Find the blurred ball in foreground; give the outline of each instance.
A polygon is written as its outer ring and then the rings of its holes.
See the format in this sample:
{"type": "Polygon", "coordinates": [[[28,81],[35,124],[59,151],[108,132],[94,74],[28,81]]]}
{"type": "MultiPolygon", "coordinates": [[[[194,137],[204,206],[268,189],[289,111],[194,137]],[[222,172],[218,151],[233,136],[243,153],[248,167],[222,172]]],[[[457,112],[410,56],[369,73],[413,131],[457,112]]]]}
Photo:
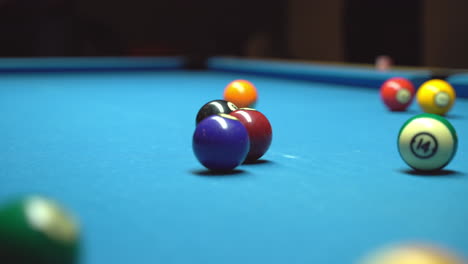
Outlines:
{"type": "Polygon", "coordinates": [[[78,223],[74,216],[70,215],[70,211],[57,202],[46,197],[34,195],[30,195],[2,204],[0,211],[0,263],[6,264],[75,264],[79,262],[80,240],[80,235],[78,223]]]}
{"type": "Polygon", "coordinates": [[[424,244],[405,244],[384,248],[373,252],[358,263],[359,264],[462,264],[466,263],[452,252],[434,245],[424,244]]]}

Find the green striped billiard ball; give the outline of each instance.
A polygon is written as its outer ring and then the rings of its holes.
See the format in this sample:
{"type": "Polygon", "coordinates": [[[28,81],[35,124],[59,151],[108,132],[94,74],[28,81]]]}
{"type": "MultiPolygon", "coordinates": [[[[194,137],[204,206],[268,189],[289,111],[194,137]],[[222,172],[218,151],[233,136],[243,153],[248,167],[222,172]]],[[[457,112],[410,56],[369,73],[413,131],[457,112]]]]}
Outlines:
{"type": "Polygon", "coordinates": [[[398,137],[398,149],[401,157],[409,166],[418,171],[436,171],[441,169],[447,165],[452,159],[456,153],[458,141],[456,131],[449,121],[439,115],[426,113],[417,115],[405,122],[400,131],[398,137]]]}
{"type": "Polygon", "coordinates": [[[79,231],[77,222],[65,209],[56,202],[47,198],[39,196],[30,196],[12,201],[4,205],[0,209],[0,263],[5,264],[15,263],[16,264],[46,264],[64,264],[77,263],[78,259],[79,244],[78,241],[79,231]]]}

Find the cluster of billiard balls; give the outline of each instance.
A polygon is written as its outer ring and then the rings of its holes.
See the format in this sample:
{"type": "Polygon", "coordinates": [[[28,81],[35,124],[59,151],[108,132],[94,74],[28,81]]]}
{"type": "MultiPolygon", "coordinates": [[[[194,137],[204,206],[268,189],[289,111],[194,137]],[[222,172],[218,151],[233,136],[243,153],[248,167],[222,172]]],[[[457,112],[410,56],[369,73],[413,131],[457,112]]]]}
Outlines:
{"type": "Polygon", "coordinates": [[[380,90],[381,97],[385,105],[392,111],[402,111],[406,110],[413,100],[415,96],[419,105],[424,112],[441,115],[445,115],[453,106],[456,98],[455,92],[452,86],[446,81],[438,79],[429,80],[422,84],[416,92],[414,85],[408,79],[400,77],[394,77],[384,82],[380,90]]]}
{"type": "Polygon", "coordinates": [[[196,127],[193,137],[193,150],[196,157],[200,163],[208,169],[214,171],[230,171],[245,162],[254,162],[264,155],[268,150],[272,140],[272,130],[271,125],[266,116],[259,111],[251,108],[256,102],[258,97],[256,89],[250,82],[243,80],[235,80],[229,84],[225,89],[224,96],[224,100],[214,100],[207,103],[201,107],[196,117],[196,127]]]}
{"type": "Polygon", "coordinates": [[[414,86],[410,81],[404,78],[397,77],[387,80],[381,87],[380,94],[385,105],[392,111],[405,111],[414,99],[415,93],[419,105],[425,113],[414,116],[405,122],[399,132],[397,145],[401,157],[412,168],[419,171],[434,172],[442,169],[452,160],[456,152],[458,143],[458,139],[456,131],[452,124],[443,116],[452,108],[456,98],[455,92],[451,85],[445,81],[437,79],[427,81],[421,85],[416,94],[414,86]]]}
{"type": "MultiPolygon", "coordinates": [[[[19,198],[3,204],[0,208],[0,264],[74,264],[80,262],[80,230],[78,221],[67,209],[56,201],[44,196],[33,195],[19,198]]],[[[254,161],[261,157],[267,150],[271,142],[272,133],[270,124],[266,117],[258,111],[245,108],[239,108],[233,103],[223,100],[215,100],[202,107],[197,116],[197,128],[194,135],[193,148],[201,163],[212,170],[229,170],[245,161],[254,161]]],[[[255,87],[247,81],[240,80],[231,83],[225,90],[225,97],[244,107],[253,105],[257,99],[257,95],[255,87]]]]}

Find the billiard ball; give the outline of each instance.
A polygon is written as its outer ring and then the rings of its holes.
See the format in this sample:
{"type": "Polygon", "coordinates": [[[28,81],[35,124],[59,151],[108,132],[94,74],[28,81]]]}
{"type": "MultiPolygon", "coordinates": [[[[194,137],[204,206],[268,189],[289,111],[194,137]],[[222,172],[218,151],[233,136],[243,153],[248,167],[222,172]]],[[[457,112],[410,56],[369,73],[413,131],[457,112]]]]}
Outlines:
{"type": "Polygon", "coordinates": [[[196,157],[201,164],[210,170],[217,171],[230,171],[242,163],[245,159],[248,153],[250,144],[247,130],[241,122],[236,118],[230,115],[224,114],[219,114],[210,116],[202,120],[197,126],[193,135],[193,150],[196,157]]]}
{"type": "Polygon", "coordinates": [[[79,231],[78,224],[74,217],[56,202],[48,198],[40,196],[29,196],[8,202],[0,208],[0,263],[5,264],[15,263],[56,264],[69,264],[78,262],[79,242],[79,231]]]}
{"type": "Polygon", "coordinates": [[[441,116],[434,114],[424,113],[413,117],[406,121],[400,130],[398,137],[398,149],[401,157],[409,166],[416,170],[423,171],[436,171],[441,169],[447,165],[452,159],[456,153],[458,141],[455,129],[450,122],[441,116]]]}
{"type": "Polygon", "coordinates": [[[404,244],[389,246],[373,251],[362,259],[358,264],[462,264],[466,262],[454,253],[441,247],[426,243],[407,243],[409,244],[404,244]]]}
{"type": "Polygon", "coordinates": [[[386,71],[390,70],[393,64],[393,61],[390,56],[386,55],[381,55],[377,57],[375,61],[375,66],[376,70],[381,71],[386,71]]]}
{"type": "Polygon", "coordinates": [[[229,101],[223,100],[212,100],[201,107],[197,114],[196,119],[196,124],[197,124],[204,119],[212,115],[221,114],[228,114],[235,110],[239,109],[236,105],[229,101]]]}
{"type": "Polygon", "coordinates": [[[233,103],[240,108],[253,107],[257,101],[258,95],[256,87],[250,82],[246,80],[234,80],[228,84],[225,88],[224,93],[224,99],[233,103]]]}
{"type": "Polygon", "coordinates": [[[246,108],[241,108],[229,114],[239,119],[239,120],[246,128],[249,135],[250,143],[250,149],[245,162],[251,162],[257,160],[265,154],[270,146],[272,139],[272,128],[270,123],[266,116],[260,112],[254,109],[246,108]]]}
{"type": "Polygon", "coordinates": [[[411,103],[414,97],[415,93],[415,89],[413,85],[410,81],[405,78],[399,77],[395,77],[389,79],[382,84],[380,91],[381,98],[386,106],[392,111],[404,111],[411,103]]]}
{"type": "Polygon", "coordinates": [[[426,82],[421,85],[416,94],[417,100],[422,110],[427,113],[431,113],[441,115],[445,115],[452,107],[455,101],[456,97],[455,91],[451,85],[447,81],[437,79],[433,79],[426,82]]]}

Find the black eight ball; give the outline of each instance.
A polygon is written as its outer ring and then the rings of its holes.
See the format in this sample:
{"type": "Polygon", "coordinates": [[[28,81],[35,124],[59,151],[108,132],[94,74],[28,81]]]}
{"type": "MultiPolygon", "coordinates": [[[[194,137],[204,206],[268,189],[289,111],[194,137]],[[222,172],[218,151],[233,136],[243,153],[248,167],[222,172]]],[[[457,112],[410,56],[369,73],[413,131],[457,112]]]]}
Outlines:
{"type": "Polygon", "coordinates": [[[231,102],[230,102],[223,100],[214,100],[207,103],[203,106],[202,106],[197,115],[196,120],[196,124],[197,124],[204,119],[212,115],[221,114],[228,114],[238,109],[238,107],[231,102]]]}

